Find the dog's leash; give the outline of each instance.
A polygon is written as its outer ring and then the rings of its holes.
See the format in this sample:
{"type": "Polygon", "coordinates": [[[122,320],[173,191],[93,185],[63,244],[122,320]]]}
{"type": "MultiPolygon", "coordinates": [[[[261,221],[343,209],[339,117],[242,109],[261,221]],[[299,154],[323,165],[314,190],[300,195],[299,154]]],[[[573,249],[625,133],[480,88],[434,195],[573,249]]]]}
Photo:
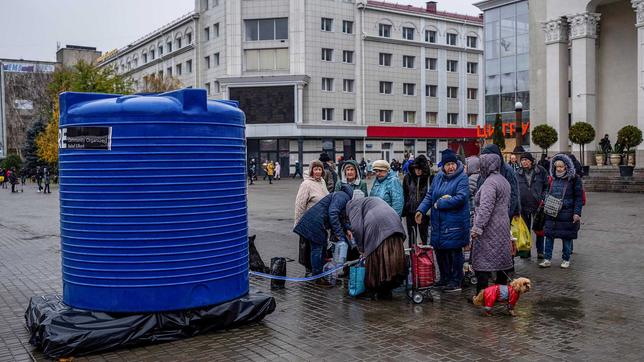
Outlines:
{"type": "Polygon", "coordinates": [[[280,276],[269,274],[252,271],[249,271],[249,275],[252,275],[260,277],[269,279],[286,281],[297,282],[303,282],[310,281],[322,278],[327,276],[338,271],[338,270],[342,269],[346,266],[351,266],[360,263],[361,259],[355,261],[347,262],[335,268],[319,274],[313,276],[301,278],[297,278],[282,276],[280,276]]]}

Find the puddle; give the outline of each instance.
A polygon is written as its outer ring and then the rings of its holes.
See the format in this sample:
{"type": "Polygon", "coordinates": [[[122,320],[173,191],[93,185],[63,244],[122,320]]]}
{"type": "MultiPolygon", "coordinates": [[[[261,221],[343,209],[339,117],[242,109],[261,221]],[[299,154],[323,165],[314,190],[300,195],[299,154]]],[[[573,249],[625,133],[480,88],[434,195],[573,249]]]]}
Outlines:
{"type": "Polygon", "coordinates": [[[568,320],[577,320],[582,319],[585,315],[582,309],[580,300],[568,297],[554,297],[538,300],[535,304],[535,312],[552,317],[553,318],[561,320],[565,319],[568,320]]]}

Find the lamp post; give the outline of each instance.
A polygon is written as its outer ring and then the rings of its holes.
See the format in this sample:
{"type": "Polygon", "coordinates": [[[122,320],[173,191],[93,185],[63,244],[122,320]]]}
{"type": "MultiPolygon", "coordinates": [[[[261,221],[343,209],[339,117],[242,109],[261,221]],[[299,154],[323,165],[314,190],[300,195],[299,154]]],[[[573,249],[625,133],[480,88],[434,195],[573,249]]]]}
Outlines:
{"type": "Polygon", "coordinates": [[[521,102],[516,102],[515,105],[515,116],[516,114],[515,121],[515,137],[516,143],[515,148],[522,146],[522,110],[523,106],[521,102]]]}

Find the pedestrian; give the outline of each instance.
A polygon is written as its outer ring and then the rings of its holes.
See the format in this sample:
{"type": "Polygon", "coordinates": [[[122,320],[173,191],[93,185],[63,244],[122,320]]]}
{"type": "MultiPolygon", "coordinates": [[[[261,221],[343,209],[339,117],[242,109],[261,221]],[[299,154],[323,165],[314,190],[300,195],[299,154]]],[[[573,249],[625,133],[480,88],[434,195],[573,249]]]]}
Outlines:
{"type": "MultiPolygon", "coordinates": [[[[327,247],[328,234],[326,229],[330,229],[335,238],[340,241],[344,241],[349,245],[349,239],[352,239],[348,223],[342,221],[342,215],[346,215],[346,206],[353,196],[353,189],[345,184],[342,190],[328,194],[307,211],[303,215],[294,228],[293,231],[302,238],[309,241],[311,246],[310,257],[311,261],[312,275],[318,275],[322,273],[327,247]]],[[[315,280],[318,285],[330,285],[326,279],[323,278],[315,280]]]]}
{"type": "Polygon", "coordinates": [[[515,173],[521,168],[521,166],[518,161],[517,157],[518,156],[514,153],[510,155],[510,160],[508,164],[512,168],[515,173]]]}
{"type": "Polygon", "coordinates": [[[11,169],[9,176],[9,182],[11,185],[11,192],[14,193],[18,191],[15,188],[15,187],[18,182],[18,176],[17,176],[15,167],[11,169]]]}
{"type": "Polygon", "coordinates": [[[267,163],[266,170],[266,174],[268,178],[269,182],[269,184],[272,184],[272,181],[274,177],[275,171],[275,165],[272,160],[267,163]]]}
{"type": "Polygon", "coordinates": [[[41,166],[37,166],[36,173],[36,180],[38,187],[38,193],[42,192],[43,188],[42,186],[43,174],[42,168],[41,166]]]}
{"type": "Polygon", "coordinates": [[[464,166],[451,149],[445,149],[441,154],[440,170],[434,179],[424,199],[416,211],[415,220],[417,224],[421,224],[423,216],[431,209],[431,244],[435,251],[440,273],[440,278],[436,286],[444,288],[444,292],[456,292],[461,291],[461,283],[463,279],[463,266],[464,262],[462,248],[470,242],[469,187],[469,180],[464,171],[464,166]]]}
{"type": "Polygon", "coordinates": [[[385,160],[378,160],[373,163],[373,170],[375,171],[376,177],[371,190],[369,196],[381,198],[396,211],[399,216],[402,214],[404,203],[404,196],[402,186],[397,172],[390,169],[389,163],[385,160]]]}
{"type": "Polygon", "coordinates": [[[275,180],[280,180],[281,178],[281,167],[280,163],[276,161],[275,164],[275,168],[274,172],[275,176],[275,180]]]}
{"type": "Polygon", "coordinates": [[[362,179],[366,179],[367,177],[367,164],[364,158],[362,158],[360,163],[359,166],[362,179]]]}
{"type": "Polygon", "coordinates": [[[365,260],[365,286],[369,293],[379,299],[392,299],[392,289],[400,286],[406,275],[404,249],[405,231],[398,213],[380,198],[369,197],[365,198],[356,198],[348,202],[347,211],[354,239],[359,252],[365,260]]]}
{"type": "Polygon", "coordinates": [[[44,187],[43,193],[51,193],[50,188],[50,179],[51,177],[48,168],[44,167],[43,169],[44,183],[45,186],[44,187]]]}
{"type": "Polygon", "coordinates": [[[269,161],[267,160],[265,160],[262,164],[262,169],[264,174],[263,177],[263,181],[265,181],[266,180],[268,176],[268,172],[267,169],[269,161]]]}
{"type": "Polygon", "coordinates": [[[26,169],[22,169],[20,173],[21,187],[21,192],[25,191],[24,190],[24,187],[26,183],[27,175],[27,171],[26,169]]]}
{"type": "Polygon", "coordinates": [[[366,197],[368,195],[366,182],[361,178],[359,171],[359,167],[357,162],[353,160],[348,160],[344,162],[340,172],[340,181],[336,183],[335,191],[340,191],[343,185],[347,185],[355,191],[359,191],[362,193],[362,197],[366,197]]]}
{"type": "Polygon", "coordinates": [[[3,168],[0,167],[0,186],[1,188],[5,188],[5,173],[3,169],[3,168]]]}
{"type": "Polygon", "coordinates": [[[541,157],[538,163],[538,164],[546,170],[549,171],[550,169],[550,162],[548,156],[546,155],[548,154],[542,153],[541,157]]]}
{"type": "Polygon", "coordinates": [[[323,163],[324,167],[324,178],[327,188],[329,192],[333,192],[338,178],[337,174],[335,170],[335,166],[332,160],[327,153],[323,152],[320,155],[319,160],[323,163]]]}
{"type": "Polygon", "coordinates": [[[583,190],[581,178],[577,176],[573,162],[566,154],[557,154],[552,158],[550,173],[552,180],[547,193],[545,202],[547,207],[549,202],[548,198],[554,198],[551,200],[561,200],[561,207],[555,216],[551,215],[546,211],[544,260],[538,266],[546,268],[551,266],[552,255],[555,238],[562,239],[562,262],[560,266],[565,269],[569,268],[573,240],[577,239],[581,221],[583,190]]]}
{"type": "Polygon", "coordinates": [[[402,167],[402,172],[405,176],[409,171],[409,167],[414,161],[414,156],[412,155],[410,155],[408,159],[407,159],[402,167]]]}
{"type": "MultiPolygon", "coordinates": [[[[500,174],[506,178],[510,185],[511,189],[511,194],[509,210],[508,209],[509,218],[511,219],[515,216],[520,216],[521,208],[517,181],[515,173],[512,167],[504,162],[502,154],[498,146],[494,144],[490,144],[483,148],[480,155],[493,153],[498,155],[501,159],[501,165],[499,171],[500,174]]],[[[481,175],[478,181],[478,189],[486,179],[481,175]]]]}
{"type": "MultiPolygon", "coordinates": [[[[534,159],[530,152],[526,152],[520,156],[521,169],[517,172],[517,176],[521,206],[521,217],[528,227],[533,230],[533,222],[540,205],[544,200],[548,185],[548,172],[542,167],[536,164],[534,159]]],[[[537,230],[536,241],[537,259],[544,259],[544,237],[539,235],[541,230],[537,230]]],[[[529,257],[529,254],[521,257],[529,257]]]]}
{"type": "Polygon", "coordinates": [[[253,185],[254,178],[256,177],[256,169],[257,165],[256,164],[255,159],[251,159],[251,160],[248,167],[248,171],[249,185],[253,185]]]}
{"type": "MultiPolygon", "coordinates": [[[[317,160],[313,160],[309,167],[309,173],[303,176],[304,179],[300,185],[298,191],[295,201],[294,210],[294,228],[298,224],[303,214],[317,203],[329,193],[323,178],[324,172],[323,164],[317,160]]],[[[299,255],[298,259],[299,263],[305,267],[308,276],[311,272],[311,266],[310,251],[311,245],[310,240],[300,237],[299,244],[299,255]]]]}
{"type": "Polygon", "coordinates": [[[370,178],[373,174],[373,164],[371,160],[367,160],[367,178],[370,178]]]}
{"type": "MultiPolygon", "coordinates": [[[[468,177],[468,183],[470,195],[469,201],[470,213],[470,225],[473,225],[475,209],[474,197],[478,189],[478,180],[480,176],[480,158],[477,156],[471,156],[466,159],[465,171],[468,177]]],[[[472,244],[471,241],[464,248],[464,261],[465,263],[464,272],[471,272],[471,248],[472,244]]]]}
{"type": "Polygon", "coordinates": [[[599,144],[604,154],[604,165],[607,165],[609,161],[609,155],[612,151],[612,148],[610,140],[608,134],[605,134],[604,138],[602,138],[599,144]]]}
{"type": "Polygon", "coordinates": [[[293,178],[295,178],[299,175],[301,178],[302,176],[302,172],[301,165],[299,161],[296,161],[294,167],[295,171],[293,175],[293,178]]]}
{"type": "Polygon", "coordinates": [[[409,167],[409,173],[405,174],[403,181],[404,207],[402,215],[406,220],[408,240],[410,244],[415,241],[417,243],[422,242],[423,245],[427,245],[428,240],[429,216],[423,215],[421,224],[417,225],[415,221],[415,214],[418,207],[424,198],[433,179],[427,158],[423,155],[419,155],[409,167]]]}
{"type": "Polygon", "coordinates": [[[507,285],[508,279],[507,271],[513,269],[512,244],[510,226],[510,221],[507,216],[507,212],[510,201],[510,183],[500,174],[501,160],[497,154],[485,154],[480,156],[480,176],[486,179],[475,195],[474,202],[476,206],[473,226],[471,231],[472,247],[472,265],[477,278],[476,294],[487,287],[492,271],[496,273],[495,284],[507,285]]]}

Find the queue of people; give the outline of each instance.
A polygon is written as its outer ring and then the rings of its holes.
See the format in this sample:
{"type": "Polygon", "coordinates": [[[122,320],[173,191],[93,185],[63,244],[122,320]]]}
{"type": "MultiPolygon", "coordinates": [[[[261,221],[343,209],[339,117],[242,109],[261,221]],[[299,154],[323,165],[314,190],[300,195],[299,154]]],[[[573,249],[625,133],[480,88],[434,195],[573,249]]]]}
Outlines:
{"type": "MultiPolygon", "coordinates": [[[[442,151],[438,170],[434,175],[427,157],[421,155],[405,163],[407,171],[402,179],[386,160],[364,161],[343,160],[336,175],[334,162],[324,154],[312,162],[296,196],[294,232],[300,236],[299,261],[311,275],[320,274],[325,261],[331,254],[329,240],[350,245],[352,250],[346,260],[364,259],[366,269],[365,285],[372,297],[390,299],[392,290],[401,285],[406,275],[404,250],[406,238],[410,246],[414,243],[430,244],[434,249],[440,277],[433,287],[448,293],[461,291],[464,275],[464,249],[468,251],[468,260],[477,278],[477,294],[491,283],[506,285],[514,269],[515,248],[511,232],[512,219],[521,218],[536,234],[536,250],[540,268],[552,266],[554,239],[562,239],[563,246],[561,268],[569,268],[574,238],[578,238],[583,202],[583,186],[573,157],[560,153],[552,158],[549,170],[538,164],[530,153],[517,154],[510,164],[506,163],[497,145],[488,145],[482,149],[481,154],[462,161],[451,149],[442,151]],[[364,179],[371,169],[375,176],[370,191],[364,179]],[[554,212],[552,205],[560,205],[554,212]]],[[[318,279],[317,284],[326,285],[325,279],[318,279]]]]}
{"type": "Polygon", "coordinates": [[[52,181],[53,176],[48,167],[37,166],[35,170],[22,169],[18,170],[14,167],[4,169],[0,167],[0,188],[5,189],[9,189],[9,185],[12,193],[24,192],[25,186],[29,178],[35,181],[38,187],[38,193],[51,194],[50,186],[52,181]],[[18,190],[18,186],[20,186],[20,190],[18,190]]]}

